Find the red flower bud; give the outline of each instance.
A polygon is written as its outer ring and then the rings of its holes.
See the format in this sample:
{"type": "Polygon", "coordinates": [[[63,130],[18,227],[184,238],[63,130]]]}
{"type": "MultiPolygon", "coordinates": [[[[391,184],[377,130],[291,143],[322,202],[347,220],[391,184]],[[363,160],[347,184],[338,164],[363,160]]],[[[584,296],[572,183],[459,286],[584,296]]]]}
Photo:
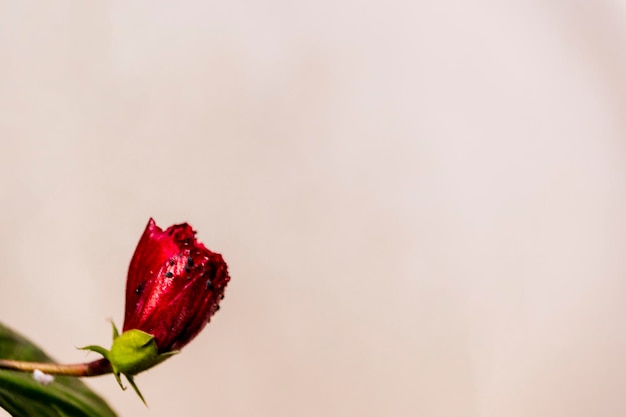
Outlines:
{"type": "Polygon", "coordinates": [[[227,266],[221,255],[210,251],[201,243],[197,241],[192,227],[185,223],[172,226],[164,231],[155,224],[154,220],[150,219],[133,255],[129,269],[126,290],[126,305],[123,331],[135,329],[141,330],[154,336],[160,354],[182,348],[198,334],[210,320],[211,316],[219,309],[219,303],[224,296],[224,290],[230,278],[227,270],[227,266]]]}

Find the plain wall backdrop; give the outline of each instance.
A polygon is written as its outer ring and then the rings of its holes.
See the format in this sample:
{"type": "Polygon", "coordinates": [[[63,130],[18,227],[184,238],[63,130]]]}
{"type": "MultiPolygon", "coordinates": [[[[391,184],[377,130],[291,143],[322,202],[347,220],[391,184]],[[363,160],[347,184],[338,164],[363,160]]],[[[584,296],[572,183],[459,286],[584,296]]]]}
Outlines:
{"type": "Polygon", "coordinates": [[[163,227],[188,220],[208,247],[224,255],[232,276],[222,308],[209,325],[181,354],[136,379],[151,408],[147,409],[131,391],[121,392],[111,375],[87,380],[122,416],[413,417],[614,417],[626,416],[626,52],[626,4],[616,1],[328,1],[71,1],[50,2],[0,1],[0,320],[40,344],[59,361],[74,362],[94,359],[74,346],[110,343],[109,317],[122,324],[127,265],[149,216],[163,227]]]}

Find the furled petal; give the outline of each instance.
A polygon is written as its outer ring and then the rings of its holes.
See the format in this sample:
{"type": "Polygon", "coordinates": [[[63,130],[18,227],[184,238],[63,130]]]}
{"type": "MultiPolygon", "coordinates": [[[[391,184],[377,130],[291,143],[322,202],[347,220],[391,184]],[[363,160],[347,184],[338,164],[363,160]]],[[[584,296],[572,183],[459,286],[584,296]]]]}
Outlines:
{"type": "Polygon", "coordinates": [[[165,352],[181,348],[198,334],[217,310],[229,278],[226,265],[221,255],[212,252],[195,239],[195,231],[186,223],[172,226],[163,232],[151,218],[140,240],[130,264],[126,290],[126,310],[123,330],[138,329],[154,335],[160,352],[165,352]]]}

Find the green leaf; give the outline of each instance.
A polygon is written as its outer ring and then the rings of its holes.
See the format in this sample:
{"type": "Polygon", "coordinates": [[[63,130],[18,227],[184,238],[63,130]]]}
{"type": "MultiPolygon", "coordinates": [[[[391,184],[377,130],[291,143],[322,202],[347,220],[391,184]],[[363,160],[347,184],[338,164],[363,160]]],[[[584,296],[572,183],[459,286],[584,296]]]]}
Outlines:
{"type": "MultiPolygon", "coordinates": [[[[0,370],[0,407],[6,409],[13,417],[115,417],[116,415],[103,399],[93,392],[80,379],[72,377],[55,376],[54,382],[45,386],[35,380],[31,373],[6,370],[0,370]]],[[[42,350],[20,335],[0,323],[0,358],[40,362],[54,362],[42,350]]]]}

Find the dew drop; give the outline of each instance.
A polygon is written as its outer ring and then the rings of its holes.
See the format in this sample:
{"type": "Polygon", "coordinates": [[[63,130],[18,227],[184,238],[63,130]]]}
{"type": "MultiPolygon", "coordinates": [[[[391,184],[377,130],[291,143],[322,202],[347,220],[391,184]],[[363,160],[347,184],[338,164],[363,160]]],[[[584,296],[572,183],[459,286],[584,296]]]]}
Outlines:
{"type": "Polygon", "coordinates": [[[166,271],[165,277],[167,278],[171,278],[175,275],[172,272],[168,271],[167,273],[166,271]]]}
{"type": "Polygon", "coordinates": [[[135,290],[135,293],[139,295],[142,293],[144,284],[142,281],[142,284],[141,282],[135,290]]]}
{"type": "Polygon", "coordinates": [[[206,283],[206,289],[212,291],[214,290],[214,287],[210,279],[208,279],[206,283]]]}

